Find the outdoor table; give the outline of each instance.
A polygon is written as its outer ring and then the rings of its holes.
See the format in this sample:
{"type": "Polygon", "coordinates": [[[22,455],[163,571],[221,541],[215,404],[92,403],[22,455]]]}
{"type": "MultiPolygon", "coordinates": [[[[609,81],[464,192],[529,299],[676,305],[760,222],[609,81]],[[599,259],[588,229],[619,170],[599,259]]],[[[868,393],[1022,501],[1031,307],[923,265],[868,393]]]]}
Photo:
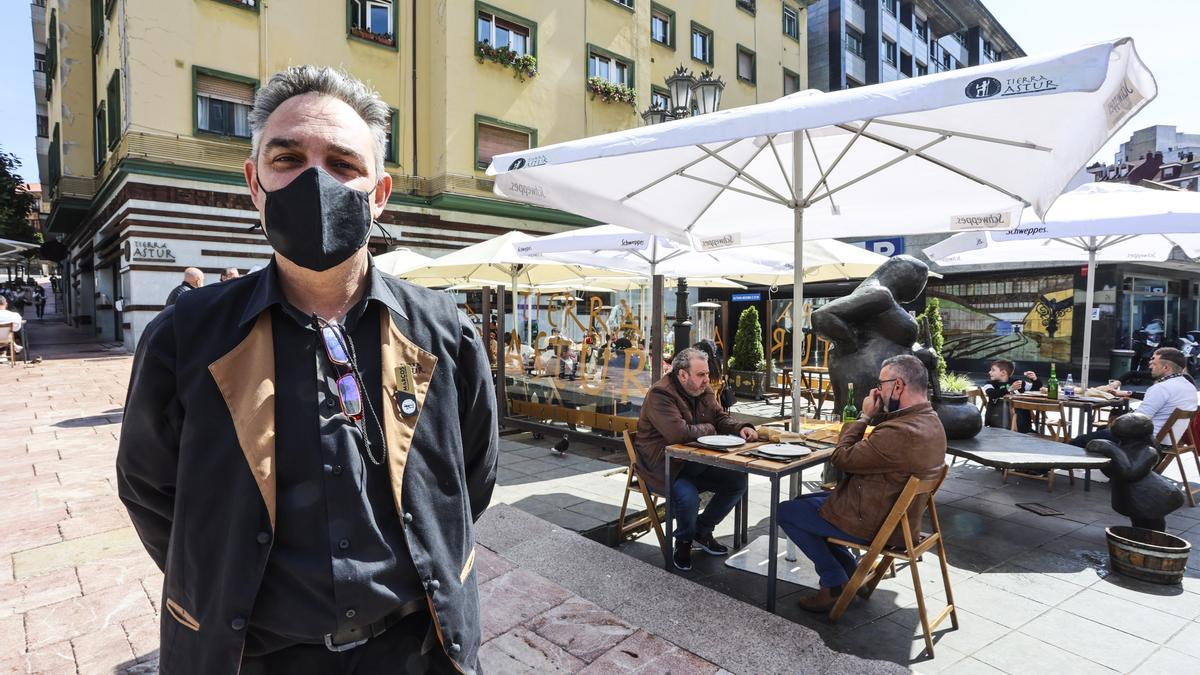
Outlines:
{"type": "MultiPolygon", "coordinates": [[[[829,375],[828,367],[812,366],[802,366],[801,371],[801,385],[812,390],[812,376],[816,375],[817,385],[816,392],[824,392],[823,384],[829,375]]],[[[782,367],[782,374],[784,394],[780,402],[780,417],[785,417],[785,404],[791,394],[793,367],[782,367]]],[[[824,393],[820,393],[820,403],[816,403],[817,398],[814,394],[814,402],[816,406],[816,416],[819,417],[825,401],[824,393]]]]}
{"type": "Polygon", "coordinates": [[[1085,470],[1085,491],[1090,491],[1091,470],[1105,467],[1111,460],[1107,457],[1087,453],[1084,449],[1032,435],[993,427],[984,427],[977,435],[967,440],[947,440],[947,454],[968,459],[993,468],[1025,470],[1044,470],[1081,468],[1085,470]]]}
{"type": "MultiPolygon", "coordinates": [[[[769,524],[769,550],[766,609],[773,612],[775,607],[778,558],[777,522],[781,479],[798,473],[807,468],[827,462],[833,453],[833,444],[813,440],[809,446],[813,450],[808,455],[790,460],[765,459],[745,454],[766,443],[760,442],[749,443],[730,450],[714,450],[684,444],[666,446],[666,485],[671,485],[671,458],[769,478],[771,485],[771,494],[769,524]]],[[[671,501],[668,496],[666,503],[664,548],[663,552],[666,570],[673,571],[672,551],[673,525],[671,501]]],[[[743,507],[738,517],[744,522],[735,524],[735,546],[744,543],[748,508],[743,507]]]]}
{"type": "MultiPolygon", "coordinates": [[[[1129,397],[1117,397],[1110,399],[1082,396],[1074,396],[1070,397],[1057,399],[1068,412],[1068,425],[1075,426],[1072,411],[1077,410],[1081,411],[1080,423],[1077,436],[1091,432],[1095,411],[1105,408],[1110,408],[1115,412],[1123,413],[1129,410],[1129,397]]],[[[1011,398],[1040,402],[1053,401],[1043,394],[1030,392],[1012,395],[1011,398]]]]}

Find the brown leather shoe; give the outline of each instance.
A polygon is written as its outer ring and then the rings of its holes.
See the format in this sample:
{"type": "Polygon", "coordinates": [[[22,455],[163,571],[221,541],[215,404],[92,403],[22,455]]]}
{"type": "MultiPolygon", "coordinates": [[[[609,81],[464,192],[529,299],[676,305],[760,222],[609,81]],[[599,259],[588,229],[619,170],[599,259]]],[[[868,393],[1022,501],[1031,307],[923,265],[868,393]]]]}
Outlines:
{"type": "Polygon", "coordinates": [[[817,594],[804,597],[799,599],[798,604],[803,610],[815,613],[828,613],[835,605],[843,589],[842,585],[830,588],[821,586],[817,594]]]}

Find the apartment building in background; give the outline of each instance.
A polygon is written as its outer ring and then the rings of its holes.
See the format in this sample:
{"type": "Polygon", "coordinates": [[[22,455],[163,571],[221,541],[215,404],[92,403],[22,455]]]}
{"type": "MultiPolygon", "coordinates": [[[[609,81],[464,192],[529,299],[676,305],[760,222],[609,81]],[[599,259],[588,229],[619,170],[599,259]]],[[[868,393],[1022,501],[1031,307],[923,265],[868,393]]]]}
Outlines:
{"type": "MultiPolygon", "coordinates": [[[[188,265],[213,275],[230,265],[244,270],[265,264],[271,255],[244,185],[243,165],[250,148],[247,117],[256,89],[289,64],[334,65],[369,83],[393,109],[385,163],[395,188],[381,223],[397,244],[434,256],[516,229],[537,235],[593,223],[585,218],[497,199],[485,171],[493,155],[638,126],[651,102],[668,105],[664,79],[680,64],[698,73],[709,68],[725,80],[722,109],[769,100],[807,87],[806,0],[716,0],[700,3],[677,0],[490,0],[288,0],[47,0],[32,5],[36,50],[45,57],[44,87],[38,82],[39,115],[45,105],[45,155],[39,157],[49,235],[68,244],[69,315],[75,323],[92,323],[100,336],[132,346],[188,265]]],[[[385,251],[388,242],[373,235],[372,250],[385,251]]]]}
{"type": "Polygon", "coordinates": [[[808,8],[809,83],[813,88],[831,91],[919,76],[1024,56],[1024,52],[980,0],[819,0],[808,8]]]}

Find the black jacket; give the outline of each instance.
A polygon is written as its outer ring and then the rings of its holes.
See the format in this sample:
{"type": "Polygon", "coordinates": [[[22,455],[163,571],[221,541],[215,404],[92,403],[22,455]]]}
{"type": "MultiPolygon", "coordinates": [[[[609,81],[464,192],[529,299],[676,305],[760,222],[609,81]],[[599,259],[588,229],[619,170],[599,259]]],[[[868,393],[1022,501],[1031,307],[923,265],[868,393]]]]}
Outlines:
{"type": "MultiPolygon", "coordinates": [[[[117,461],[118,491],[148,552],[164,572],[160,666],[163,673],[221,674],[238,672],[247,626],[270,550],[275,516],[275,386],[271,311],[253,312],[261,273],[186,293],[151,322],[136,349],[117,461]]],[[[409,317],[392,312],[381,318],[381,377],[387,409],[379,413],[388,442],[392,489],[412,560],[422,580],[439,639],[448,656],[465,672],[476,671],[481,633],[476,579],[473,522],[488,505],[494,485],[498,445],[495,395],[482,341],[448,297],[373,271],[373,283],[383,282],[409,317]],[[413,364],[418,412],[405,418],[396,401],[397,365],[413,364]]],[[[279,424],[296,424],[298,419],[280,419],[279,424]]]]}

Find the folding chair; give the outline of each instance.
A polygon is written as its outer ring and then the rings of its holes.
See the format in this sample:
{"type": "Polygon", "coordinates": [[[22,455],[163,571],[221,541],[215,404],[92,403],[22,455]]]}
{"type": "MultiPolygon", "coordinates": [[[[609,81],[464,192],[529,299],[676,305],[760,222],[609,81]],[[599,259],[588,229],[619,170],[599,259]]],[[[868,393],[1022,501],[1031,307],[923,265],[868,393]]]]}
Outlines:
{"type": "Polygon", "coordinates": [[[1200,492],[1200,487],[1192,488],[1188,480],[1181,457],[1186,454],[1192,454],[1199,472],[1200,470],[1200,457],[1191,428],[1196,412],[1176,409],[1155,438],[1155,442],[1160,445],[1161,459],[1154,471],[1161,474],[1174,460],[1178,466],[1190,507],[1196,507],[1195,493],[1200,492]],[[1183,422],[1187,423],[1182,433],[1177,436],[1174,427],[1183,422]]]}
{"type": "MultiPolygon", "coordinates": [[[[1011,400],[1010,431],[1018,432],[1018,411],[1027,411],[1030,415],[1032,425],[1035,430],[1030,434],[1062,443],[1069,443],[1071,439],[1070,423],[1062,402],[1030,400],[1015,397],[1011,400]],[[1056,419],[1050,415],[1057,415],[1056,419]]],[[[1008,477],[1012,475],[1046,481],[1048,492],[1052,492],[1056,471],[1052,469],[1043,474],[1005,468],[1002,472],[1002,482],[1006,482],[1008,477]]],[[[1074,469],[1067,469],[1070,484],[1075,485],[1074,469]]]]}
{"type": "Polygon", "coordinates": [[[661,549],[666,550],[664,532],[657,512],[658,504],[657,497],[651,494],[641,479],[637,464],[637,458],[633,443],[637,432],[625,430],[623,434],[624,442],[630,463],[627,475],[627,482],[623,499],[618,518],[618,538],[623,539],[630,533],[640,529],[649,523],[656,533],[661,549]],[[646,513],[642,516],[627,522],[626,517],[630,493],[635,491],[640,492],[646,506],[646,513]]]}
{"type": "Polygon", "coordinates": [[[949,615],[954,629],[959,627],[952,593],[945,550],[934,498],[948,471],[948,467],[943,465],[934,478],[921,479],[917,476],[911,476],[873,540],[867,544],[830,537],[826,541],[865,552],[859,559],[857,567],[829,615],[830,622],[837,622],[861,587],[866,590],[865,594],[868,598],[885,574],[892,570],[896,560],[907,561],[913,580],[919,615],[929,656],[934,657],[932,632],[949,615]],[[917,563],[921,556],[936,546],[947,604],[931,623],[928,618],[917,563]],[[912,508],[928,508],[932,531],[913,533],[907,515],[912,508]],[[904,547],[895,547],[887,544],[898,528],[903,533],[904,547]]]}
{"type": "Polygon", "coordinates": [[[0,354],[6,354],[10,367],[15,367],[15,356],[16,352],[15,347],[15,331],[13,331],[13,324],[9,323],[0,324],[0,354]]]}

